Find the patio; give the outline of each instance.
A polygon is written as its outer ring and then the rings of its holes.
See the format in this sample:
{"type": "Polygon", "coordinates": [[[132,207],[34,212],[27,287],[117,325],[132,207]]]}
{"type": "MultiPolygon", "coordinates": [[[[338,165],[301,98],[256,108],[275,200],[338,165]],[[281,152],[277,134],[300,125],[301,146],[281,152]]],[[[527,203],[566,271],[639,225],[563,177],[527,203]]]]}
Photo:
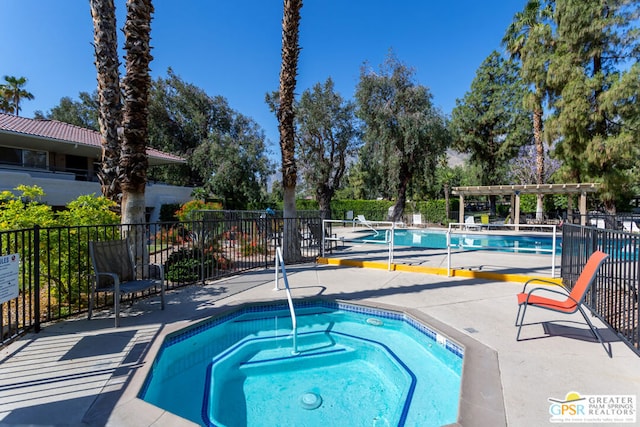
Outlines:
{"type": "MultiPolygon", "coordinates": [[[[611,346],[614,357],[610,359],[579,316],[568,319],[540,310],[531,310],[529,321],[543,323],[523,328],[523,337],[531,340],[516,343],[514,322],[517,309],[515,295],[522,289],[519,283],[464,277],[449,278],[437,275],[313,264],[288,267],[289,280],[294,298],[320,296],[406,308],[448,325],[470,342],[480,342],[487,351],[474,358],[475,371],[482,371],[494,364],[499,372],[495,383],[481,372],[474,372],[473,381],[465,376],[463,392],[491,391],[499,406],[502,394],[504,410],[493,415],[499,424],[514,426],[542,425],[549,421],[549,398],[564,399],[568,392],[596,395],[635,395],[640,388],[640,364],[636,355],[596,318],[594,323],[611,346]]],[[[83,317],[47,325],[39,334],[30,334],[2,349],[0,356],[0,426],[30,425],[83,426],[105,425],[126,426],[193,425],[135,398],[163,335],[244,302],[283,299],[285,293],[273,291],[273,269],[265,269],[200,286],[192,286],[168,292],[166,311],[157,310],[157,298],[136,301],[132,306],[123,307],[122,327],[113,329],[113,314],[109,312],[95,313],[96,317],[90,321],[83,317]]],[[[486,425],[487,418],[477,417],[463,420],[464,425],[486,425]]]]}

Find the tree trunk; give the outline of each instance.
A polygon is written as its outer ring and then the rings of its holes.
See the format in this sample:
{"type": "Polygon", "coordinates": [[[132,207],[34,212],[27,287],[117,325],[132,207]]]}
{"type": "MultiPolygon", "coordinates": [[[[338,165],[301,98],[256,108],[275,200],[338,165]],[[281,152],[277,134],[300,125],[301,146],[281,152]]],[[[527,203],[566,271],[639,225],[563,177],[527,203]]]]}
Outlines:
{"type": "Polygon", "coordinates": [[[409,171],[409,167],[404,161],[400,165],[399,177],[400,183],[398,189],[398,193],[396,202],[393,208],[393,212],[391,216],[390,220],[394,222],[401,222],[403,214],[406,201],[406,194],[411,178],[409,171]]]}
{"type": "Polygon", "coordinates": [[[282,27],[282,61],[280,73],[279,100],[279,106],[277,111],[282,159],[282,178],[284,194],[284,249],[283,255],[285,262],[298,262],[301,258],[301,254],[297,226],[295,222],[296,214],[295,199],[297,175],[297,169],[295,159],[294,116],[293,105],[296,82],[299,47],[299,32],[300,10],[302,6],[302,0],[284,0],[282,27]]]}
{"type": "Polygon", "coordinates": [[[146,150],[148,135],[148,97],[151,81],[149,73],[149,65],[152,58],[150,51],[150,26],[153,7],[150,0],[127,0],[127,19],[124,27],[126,58],[126,73],[123,83],[125,99],[123,118],[123,138],[120,157],[120,170],[119,179],[123,190],[122,219],[123,223],[145,223],[144,208],[144,197],[148,165],[146,150]]]}
{"type": "MultiPolygon", "coordinates": [[[[146,230],[144,226],[144,221],[139,221],[139,218],[145,218],[145,196],[144,191],[135,193],[128,191],[123,194],[122,204],[127,207],[123,211],[121,223],[130,225],[124,231],[130,242],[135,259],[135,264],[138,266],[148,265],[149,255],[148,248],[146,244],[147,241],[146,230]]],[[[137,271],[140,278],[147,273],[138,267],[137,271]]]]}
{"type": "MultiPolygon", "coordinates": [[[[543,111],[540,97],[536,97],[536,105],[533,114],[533,133],[536,152],[536,180],[538,185],[544,184],[544,147],[542,134],[543,128],[543,111]]],[[[543,219],[544,211],[544,195],[538,193],[537,197],[536,212],[536,219],[541,220],[543,219]]]]}
{"type": "Polygon", "coordinates": [[[319,206],[320,215],[321,219],[331,219],[331,201],[333,196],[333,192],[326,186],[322,186],[324,187],[319,188],[316,194],[317,199],[319,206]]]}
{"type": "Polygon", "coordinates": [[[118,178],[118,172],[120,152],[120,144],[118,130],[122,121],[122,110],[120,94],[119,65],[117,46],[117,39],[115,9],[113,0],[90,0],[90,5],[94,28],[94,40],[95,62],[97,73],[97,86],[99,109],[99,122],[102,148],[101,167],[97,172],[98,178],[101,185],[101,191],[104,196],[120,205],[121,190],[118,178]]]}
{"type": "Polygon", "coordinates": [[[148,136],[148,97],[151,81],[149,73],[149,65],[152,58],[150,51],[150,26],[153,7],[150,0],[127,0],[127,16],[124,28],[126,57],[126,74],[123,80],[123,88],[125,99],[123,118],[123,136],[119,166],[119,178],[123,192],[121,223],[134,225],[133,243],[136,249],[136,263],[145,264],[147,255],[145,233],[141,224],[145,224],[145,192],[148,164],[146,151],[148,136]]]}
{"type": "Polygon", "coordinates": [[[448,183],[445,183],[444,185],[445,205],[445,209],[446,220],[447,222],[450,218],[450,196],[449,191],[450,193],[450,187],[448,183]]]}

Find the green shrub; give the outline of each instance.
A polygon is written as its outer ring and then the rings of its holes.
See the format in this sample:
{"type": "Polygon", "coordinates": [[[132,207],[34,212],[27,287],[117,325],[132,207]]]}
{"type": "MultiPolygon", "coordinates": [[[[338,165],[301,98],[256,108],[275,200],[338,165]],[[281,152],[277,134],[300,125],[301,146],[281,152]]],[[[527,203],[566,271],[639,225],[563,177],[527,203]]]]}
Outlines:
{"type": "Polygon", "coordinates": [[[364,215],[367,219],[375,221],[383,221],[387,220],[388,212],[389,207],[393,206],[394,202],[387,200],[334,200],[331,205],[332,215],[332,219],[346,219],[346,213],[353,210],[354,217],[358,215],[364,215]]]}
{"type": "Polygon", "coordinates": [[[319,206],[317,201],[313,199],[297,199],[296,202],[296,209],[299,210],[303,210],[307,211],[312,210],[318,210],[319,206]]]}
{"type": "Polygon", "coordinates": [[[45,194],[42,188],[35,186],[20,185],[14,189],[22,193],[19,197],[10,191],[4,191],[0,192],[0,230],[14,230],[30,228],[37,224],[43,227],[54,226],[58,225],[55,216],[51,207],[40,202],[40,201],[45,194]]]}
{"type": "Polygon", "coordinates": [[[421,201],[415,203],[417,212],[406,212],[407,214],[412,213],[421,213],[424,222],[437,223],[441,223],[443,224],[447,222],[446,213],[446,202],[442,199],[435,200],[421,201]]]}
{"type": "Polygon", "coordinates": [[[255,235],[251,239],[251,235],[242,233],[239,236],[240,249],[240,253],[244,256],[248,256],[265,253],[265,248],[263,244],[258,243],[255,235]]]}
{"type": "MultiPolygon", "coordinates": [[[[96,237],[86,228],[77,226],[88,225],[119,224],[119,217],[113,210],[115,204],[102,196],[83,195],[68,203],[66,210],[55,213],[51,207],[40,202],[45,193],[41,187],[21,185],[14,189],[22,194],[17,195],[9,191],[0,192],[0,230],[16,230],[26,228],[31,228],[35,225],[52,228],[40,231],[41,248],[38,254],[40,259],[39,272],[42,285],[47,287],[46,291],[49,295],[51,307],[58,305],[58,309],[64,313],[66,309],[65,304],[77,304],[87,295],[83,286],[86,277],[85,273],[90,271],[87,254],[88,250],[88,241],[96,237]]],[[[6,246],[18,252],[24,242],[9,234],[6,246]]],[[[105,229],[103,238],[112,238],[117,233],[117,229],[105,229]]],[[[26,275],[19,275],[19,286],[24,289],[26,275]]],[[[35,260],[23,259],[24,265],[33,265],[35,260]]],[[[28,251],[26,257],[36,257],[32,251],[28,251]]]]}
{"type": "Polygon", "coordinates": [[[160,222],[174,222],[178,220],[176,213],[180,208],[180,204],[174,203],[170,204],[165,204],[161,205],[159,216],[160,222]]]}
{"type": "Polygon", "coordinates": [[[58,213],[58,218],[60,223],[70,226],[104,224],[116,224],[120,222],[119,216],[115,213],[116,203],[102,196],[88,195],[81,195],[76,200],[72,201],[67,204],[67,209],[58,213]]]}
{"type": "Polygon", "coordinates": [[[165,275],[166,280],[173,282],[193,282],[201,280],[201,274],[204,269],[205,278],[208,273],[212,273],[215,267],[216,259],[209,257],[205,257],[199,248],[181,248],[170,254],[164,265],[165,275]]]}
{"type": "MultiPolygon", "coordinates": [[[[567,208],[567,195],[545,195],[543,208],[545,213],[551,213],[557,210],[562,210],[567,208]]],[[[521,213],[530,214],[536,214],[537,198],[535,194],[524,194],[520,196],[520,209],[521,213]]]]}
{"type": "Polygon", "coordinates": [[[205,277],[214,277],[217,271],[227,270],[232,268],[233,264],[230,260],[220,253],[214,252],[208,249],[203,252],[199,247],[192,248],[181,248],[172,253],[168,258],[164,265],[165,275],[167,281],[185,283],[198,281],[205,277]]]}

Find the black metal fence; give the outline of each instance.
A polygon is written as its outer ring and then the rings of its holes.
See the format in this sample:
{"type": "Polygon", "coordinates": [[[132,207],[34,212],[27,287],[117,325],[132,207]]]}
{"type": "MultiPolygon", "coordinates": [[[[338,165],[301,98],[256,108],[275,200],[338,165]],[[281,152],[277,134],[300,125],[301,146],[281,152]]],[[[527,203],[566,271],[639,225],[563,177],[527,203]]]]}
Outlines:
{"type": "MultiPolygon", "coordinates": [[[[19,296],[0,303],[0,343],[4,344],[28,330],[39,330],[41,323],[86,313],[92,279],[88,247],[89,241],[121,238],[129,233],[131,225],[110,225],[42,228],[0,231],[0,257],[16,254],[20,257],[18,277],[19,296]]],[[[322,222],[318,217],[288,219],[246,216],[173,223],[151,223],[140,226],[146,238],[145,253],[135,256],[164,266],[168,289],[195,283],[202,283],[256,268],[266,268],[274,264],[276,246],[282,245],[285,221],[293,221],[291,229],[299,230],[296,237],[300,243],[300,261],[314,260],[320,253],[321,238],[315,231],[322,222]]],[[[574,284],[589,256],[594,250],[599,249],[610,255],[585,301],[594,314],[610,325],[633,350],[640,354],[640,340],[638,298],[640,263],[640,234],[630,233],[614,230],[565,224],[563,228],[563,243],[561,275],[568,288],[574,284]]],[[[109,295],[101,295],[96,307],[108,307],[112,305],[109,295]]]]}
{"type": "Polygon", "coordinates": [[[563,225],[561,275],[566,286],[572,287],[580,274],[588,258],[594,250],[601,250],[609,255],[585,300],[592,313],[608,324],[636,353],[640,354],[640,332],[639,328],[640,314],[638,307],[638,296],[640,264],[640,234],[632,233],[605,228],[587,227],[567,224],[563,225]]]}
{"type": "MultiPolygon", "coordinates": [[[[289,221],[298,232],[296,237],[300,243],[300,256],[298,260],[302,262],[313,260],[320,254],[320,244],[312,233],[310,224],[319,223],[319,218],[301,218],[287,219],[272,217],[268,218],[235,216],[228,218],[169,223],[151,223],[140,225],[107,225],[45,228],[36,227],[22,230],[0,231],[0,257],[17,254],[20,258],[18,277],[18,298],[3,298],[3,284],[7,279],[0,278],[0,344],[4,344],[28,330],[39,330],[42,323],[82,314],[88,310],[89,293],[93,282],[88,246],[90,241],[118,239],[130,234],[134,226],[138,235],[144,235],[146,245],[134,256],[144,262],[158,263],[164,266],[167,290],[189,284],[202,283],[256,268],[265,268],[274,265],[276,246],[282,245],[284,225],[289,221]]],[[[96,307],[111,307],[113,295],[99,295],[96,307]]]]}

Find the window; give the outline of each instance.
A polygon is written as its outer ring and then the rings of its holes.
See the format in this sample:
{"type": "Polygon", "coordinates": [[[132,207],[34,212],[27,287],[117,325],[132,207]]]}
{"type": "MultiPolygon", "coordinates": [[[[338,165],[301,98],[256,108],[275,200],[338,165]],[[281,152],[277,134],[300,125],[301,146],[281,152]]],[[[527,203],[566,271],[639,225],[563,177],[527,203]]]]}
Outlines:
{"type": "Polygon", "coordinates": [[[0,164],[5,164],[22,166],[21,153],[22,150],[14,148],[6,147],[0,147],[0,164]]]}
{"type": "Polygon", "coordinates": [[[88,164],[88,158],[84,157],[72,155],[66,155],[65,162],[66,166],[65,170],[68,172],[73,172],[76,176],[76,180],[80,180],[85,181],[89,179],[88,164]]]}
{"type": "Polygon", "coordinates": [[[12,165],[32,168],[47,169],[47,151],[39,151],[7,147],[0,147],[0,164],[12,165]]]}
{"type": "Polygon", "coordinates": [[[23,152],[23,165],[26,167],[45,169],[47,168],[47,153],[43,151],[22,150],[23,152]]]}

